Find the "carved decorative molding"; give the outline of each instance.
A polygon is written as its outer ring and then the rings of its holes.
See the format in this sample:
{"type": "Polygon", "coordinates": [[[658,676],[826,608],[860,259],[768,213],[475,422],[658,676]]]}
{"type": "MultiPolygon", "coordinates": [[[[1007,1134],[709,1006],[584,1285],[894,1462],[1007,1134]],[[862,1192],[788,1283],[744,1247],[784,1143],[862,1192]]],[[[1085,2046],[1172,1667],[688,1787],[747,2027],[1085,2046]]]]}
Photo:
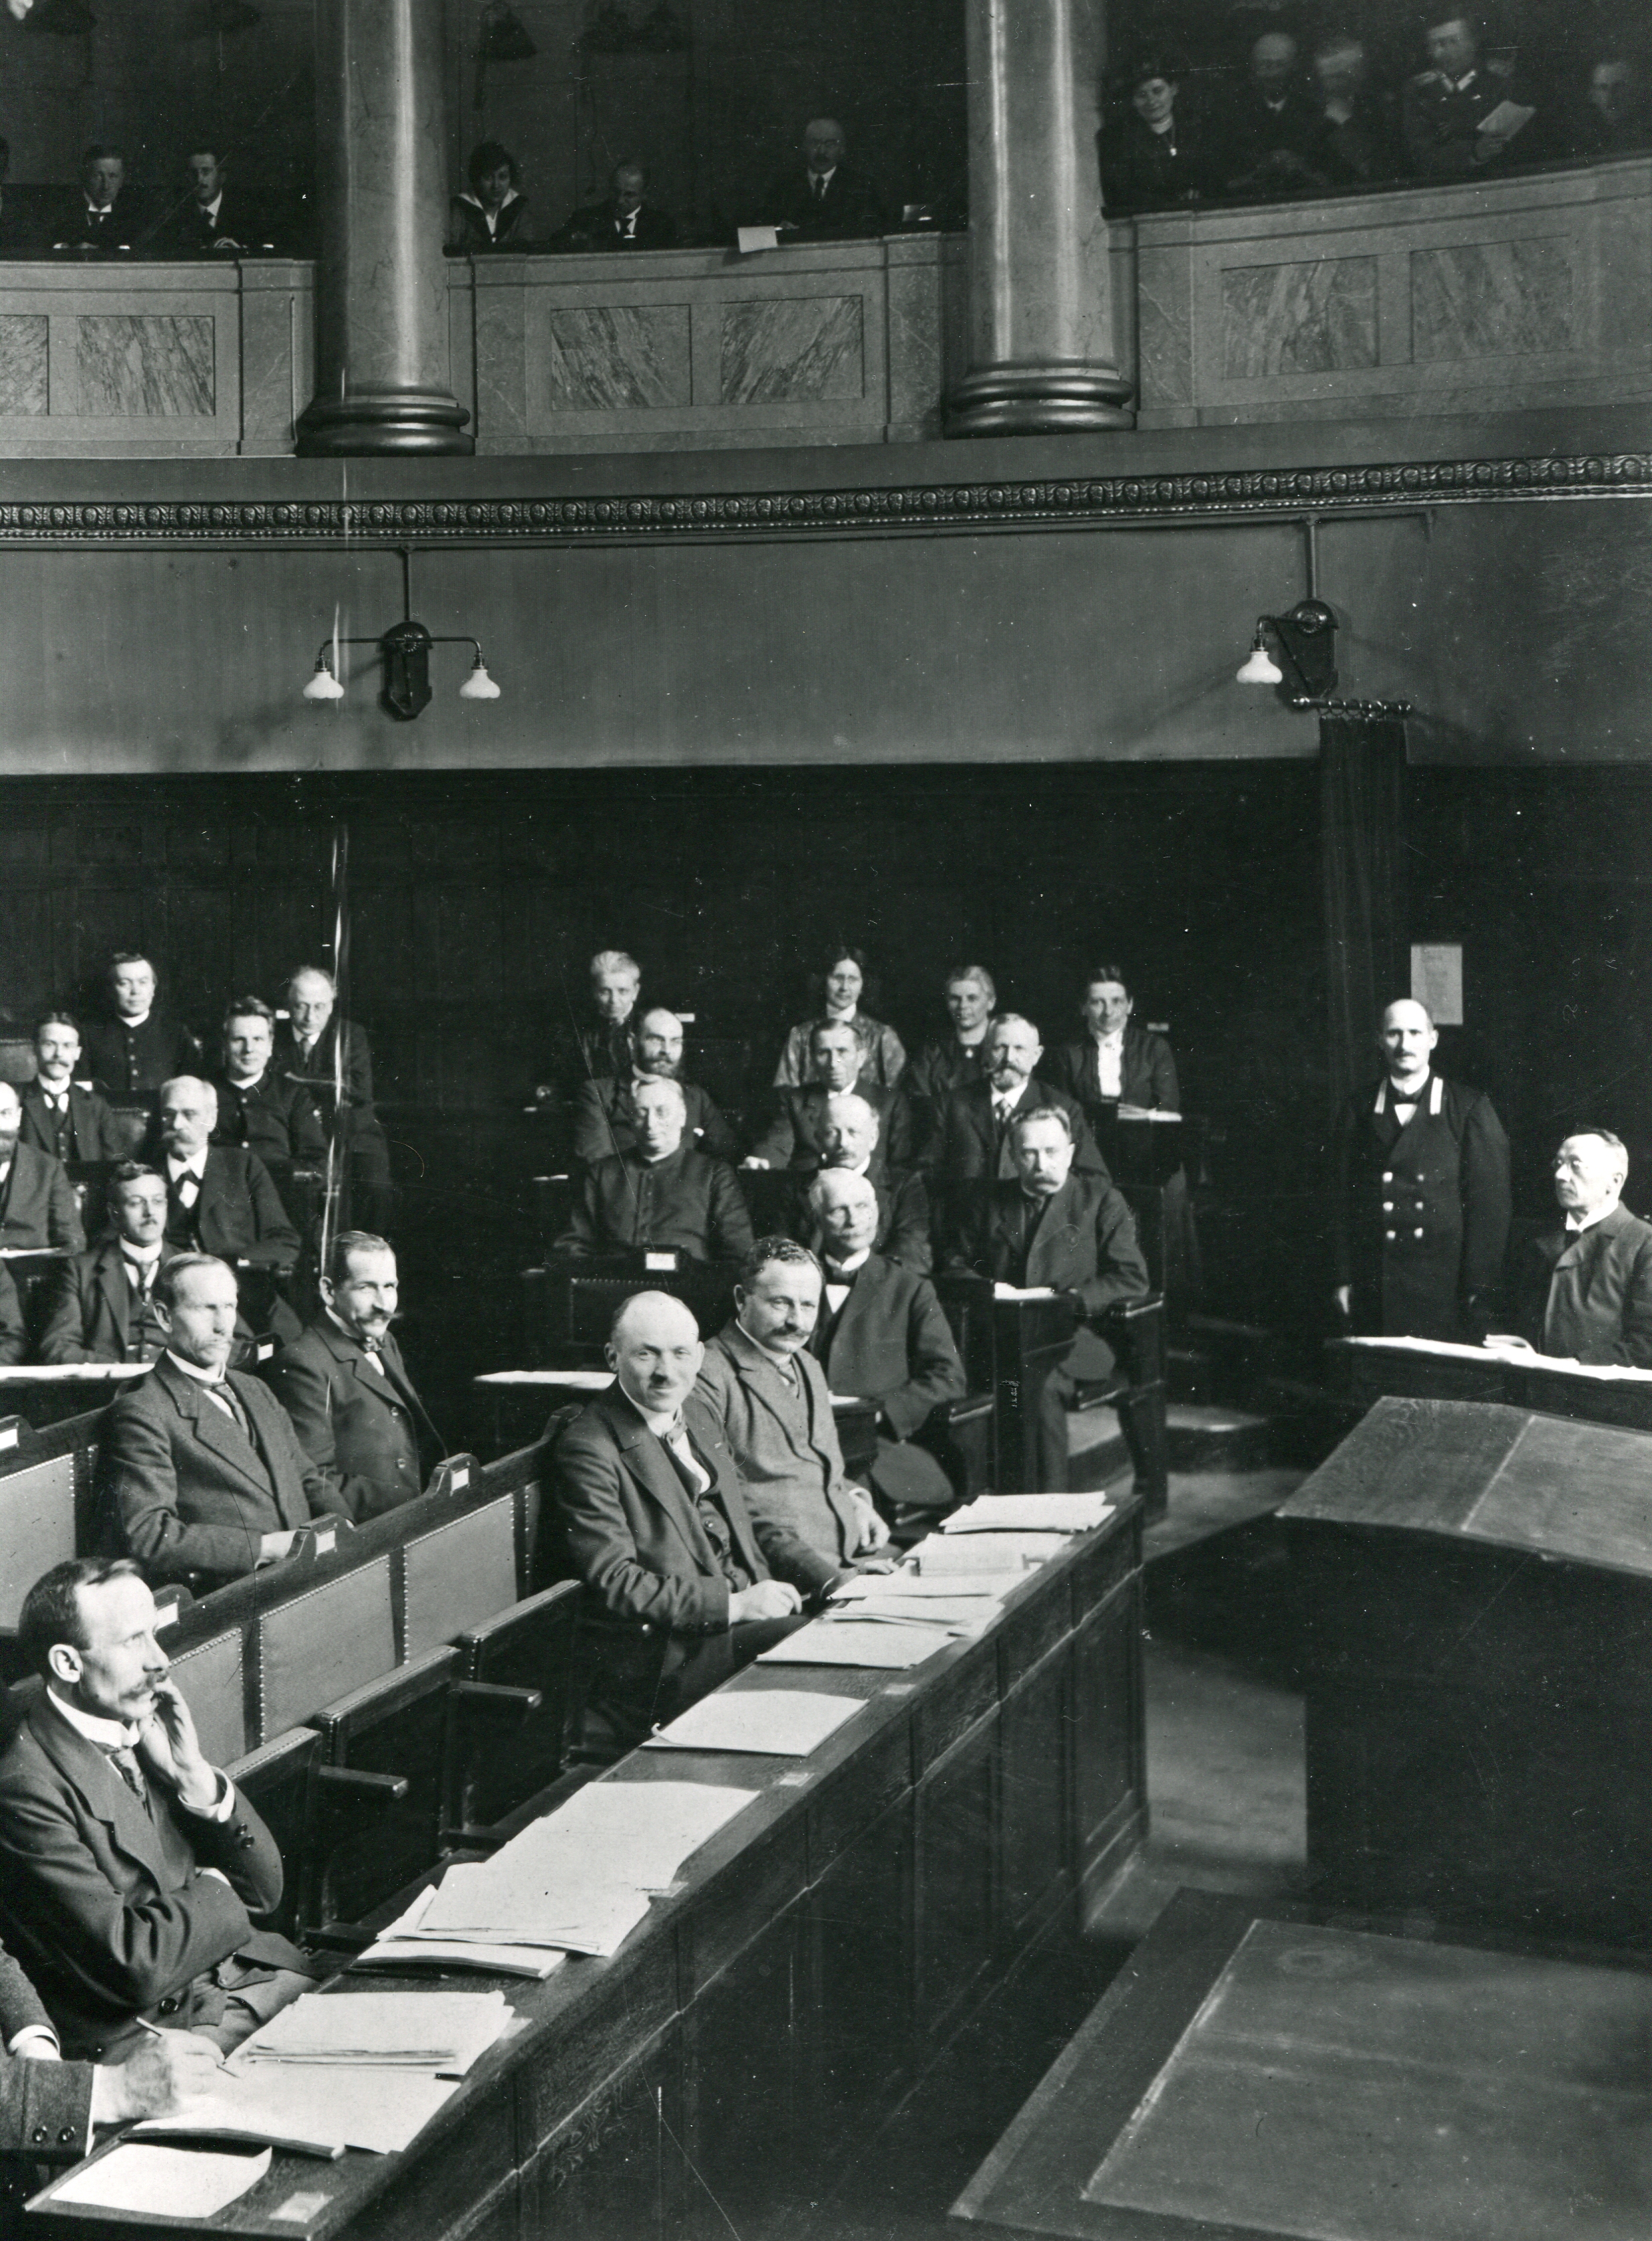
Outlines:
{"type": "Polygon", "coordinates": [[[0,503],[0,546],[491,545],[880,533],[1073,524],[1100,525],[1125,519],[1343,513],[1443,504],[1638,495],[1652,492],[1652,454],[1624,453],[1420,462],[1335,467],[649,497],[425,499],[0,503]]]}

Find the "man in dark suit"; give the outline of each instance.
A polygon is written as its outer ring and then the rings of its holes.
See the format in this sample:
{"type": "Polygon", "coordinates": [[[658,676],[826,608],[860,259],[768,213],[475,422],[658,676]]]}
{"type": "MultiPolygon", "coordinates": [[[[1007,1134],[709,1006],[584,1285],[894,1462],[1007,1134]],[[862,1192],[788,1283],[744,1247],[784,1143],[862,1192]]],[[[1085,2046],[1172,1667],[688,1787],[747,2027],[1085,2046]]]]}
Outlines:
{"type": "Polygon", "coordinates": [[[1516,1264],[1513,1288],[1516,1334],[1487,1339],[1493,1348],[1514,1346],[1586,1364],[1652,1368],[1652,1226],[1631,1214],[1620,1202],[1629,1164],[1622,1141],[1610,1131],[1592,1129],[1572,1134],[1560,1147],[1555,1163],[1555,1193],[1565,1219],[1558,1227],[1529,1241],[1516,1264]]]}
{"type": "Polygon", "coordinates": [[[810,1187],[809,1201],[822,1232],[823,1301],[809,1348],[823,1366],[831,1392],[876,1401],[878,1456],[870,1471],[873,1488],[891,1513],[944,1508],[955,1501],[954,1489],[937,1459],[912,1439],[939,1403],[963,1396],[967,1382],[945,1314],[928,1277],[909,1268],[901,1268],[873,1248],[880,1214],[875,1189],[866,1175],[826,1167],[810,1187]]]}
{"type": "MultiPolygon", "coordinates": [[[[0,1947],[0,2156],[53,2164],[75,2163],[91,2151],[94,2128],[171,2113],[184,2099],[208,2090],[221,2064],[217,2047],[193,2032],[169,2029],[145,2035],[124,2061],[110,2064],[63,2061],[57,2032],[24,1970],[0,1947]]],[[[0,2218],[4,2213],[4,2181],[0,2177],[0,2218]]]]}
{"type": "Polygon", "coordinates": [[[1113,1304],[1146,1298],[1150,1281],[1129,1207],[1106,1177],[1077,1173],[1070,1120],[1065,1107],[1051,1107],[1020,1116],[1012,1132],[1016,1177],[988,1186],[956,1231],[951,1264],[1020,1289],[1047,1288],[1068,1304],[1079,1325],[1063,1361],[1046,1376],[1039,1414],[1038,1457],[1041,1484],[1050,1491],[1066,1488],[1068,1471],[1067,1411],[1081,1383],[1108,1379],[1116,1367],[1113,1350],[1089,1322],[1113,1304]]]}
{"type": "Polygon", "coordinates": [[[0,1366],[16,1366],[23,1362],[28,1346],[28,1335],[21,1301],[10,1271],[0,1261],[0,1366]]]}
{"type": "Polygon", "coordinates": [[[732,1129],[707,1091],[683,1079],[684,1026],[676,1014],[661,1007],[632,1013],[628,1036],[631,1060],[623,1074],[596,1076],[579,1083],[573,1104],[573,1158],[585,1165],[634,1149],[636,1140],[630,1119],[630,1095],[642,1079],[676,1080],[683,1091],[686,1111],[686,1136],[698,1150],[731,1162],[739,1150],[732,1129]]]}
{"type": "Polygon", "coordinates": [[[640,1292],[624,1302],[615,1317],[606,1351],[617,1383],[560,1433],[552,1455],[556,1511],[573,1568],[585,1586],[580,1643],[583,1714],[579,1756],[591,1763],[612,1761],[677,1715],[779,1637],[826,1578],[811,1553],[777,1527],[757,1528],[748,1511],[741,1480],[720,1428],[693,1390],[704,1352],[692,1314],[680,1302],[658,1292],[640,1292]]]}
{"type": "Polygon", "coordinates": [[[232,183],[224,153],[209,146],[192,151],[187,158],[188,191],[159,233],[158,244],[166,254],[177,256],[249,252],[269,245],[269,223],[232,183]]]}
{"type": "Polygon", "coordinates": [[[167,1677],[168,1660],[156,1641],[154,1599],[132,1564],[82,1557],[57,1566],[30,1589],[19,1622],[19,1648],[46,1685],[0,1756],[0,1924],[41,1995],[67,2056],[98,2060],[138,2046],[153,2024],[199,2033],[226,2052],[307,1988],[315,1971],[287,1940],[254,1929],[249,1917],[274,1908],[284,1887],[281,1856],[263,1822],[224,1775],[204,1760],[188,1705],[167,1677]]]}
{"type": "Polygon", "coordinates": [[[197,1066],[201,1050],[192,1034],[156,1007],[157,978],[151,961],[140,952],[118,952],[112,960],[109,976],[113,1019],[89,1023],[84,1036],[87,1067],[98,1089],[115,1099],[137,1098],[157,1090],[169,1079],[197,1066]]]}
{"type": "Polygon", "coordinates": [[[1316,106],[1299,80],[1297,41],[1287,31],[1263,32],[1252,44],[1247,82],[1234,96],[1221,133],[1226,192],[1234,197],[1252,200],[1327,191],[1330,181],[1322,167],[1322,129],[1316,106]]]}
{"type": "Polygon", "coordinates": [[[1513,147],[1529,138],[1533,104],[1513,100],[1510,82],[1483,66],[1478,27],[1468,15],[1452,15],[1428,23],[1425,37],[1431,68],[1407,83],[1401,100],[1401,137],[1408,167],[1419,179],[1431,181],[1469,178],[1502,161],[1513,147]]]}
{"type": "Polygon", "coordinates": [[[85,1238],[73,1193],[62,1163],[51,1155],[20,1141],[23,1116],[18,1094],[10,1084],[0,1081],[0,1245],[20,1250],[43,1250],[53,1247],[77,1253],[84,1248],[85,1238]]]}
{"type": "Polygon", "coordinates": [[[110,145],[92,144],[83,154],[78,186],[66,196],[50,228],[51,246],[57,249],[130,251],[144,241],[151,224],[150,217],[136,190],[126,187],[124,159],[118,150],[110,145]]]}
{"type": "Polygon", "coordinates": [[[872,237],[887,231],[890,216],[873,182],[846,160],[846,138],[836,119],[823,117],[810,120],[805,128],[802,164],[789,167],[771,179],[756,215],[757,223],[776,226],[806,238],[872,237]]]}
{"type": "Polygon", "coordinates": [[[338,1513],[332,1491],[301,1446],[284,1411],[263,1381],[227,1368],[236,1331],[237,1300],[234,1273],[208,1254],[180,1254],[155,1279],[155,1304],[167,1344],[149,1376],[124,1390],[110,1408],[99,1459],[102,1489],[113,1540],[158,1584],[203,1573],[216,1586],[288,1555],[298,1531],[316,1518],[338,1513]]]}
{"type": "Polygon", "coordinates": [[[1054,1107],[1067,1114],[1075,1148],[1074,1165],[1078,1171],[1107,1179],[1107,1172],[1078,1102],[1037,1070],[1043,1053],[1037,1029],[1021,1015],[1006,1013],[993,1020],[987,1037],[984,1080],[950,1094],[942,1108],[940,1126],[925,1163],[944,1186],[953,1187],[989,1179],[1013,1181],[1017,1172],[1011,1132],[1013,1120],[1029,1112],[1054,1107]]]}
{"type": "Polygon", "coordinates": [[[72,1079],[82,1054],[78,1024],[64,1013],[53,1013],[39,1021],[36,1032],[37,1079],[22,1089],[20,1141],[64,1163],[120,1161],[127,1156],[127,1141],[106,1100],[87,1081],[72,1079]]]}
{"type": "Polygon", "coordinates": [[[739,1260],[752,1244],[751,1216],[728,1164],[686,1146],[686,1106],[682,1089],[674,1080],[642,1080],[633,1089],[630,1110],[638,1147],[633,1152],[599,1161],[585,1173],[573,1207],[572,1226],[556,1242],[557,1253],[588,1255],[638,1250],[675,1251],[698,1261],[739,1260]]]}
{"type": "Polygon", "coordinates": [[[629,158],[616,165],[611,175],[609,199],[574,210],[567,222],[560,245],[579,251],[671,249],[678,245],[679,230],[672,216],[645,200],[646,180],[643,164],[629,158]]]}
{"type": "Polygon", "coordinates": [[[889,1569],[877,1555],[890,1537],[868,1492],[847,1481],[826,1376],[807,1345],[818,1321],[822,1294],[821,1268],[813,1254],[789,1239],[771,1236],[759,1241],[746,1258],[735,1293],[736,1315],[707,1345],[696,1388],[727,1439],[759,1532],[782,1530],[813,1552],[816,1573],[809,1584],[823,1589],[846,1570],[868,1562],[889,1569]]]}
{"type": "Polygon", "coordinates": [[[215,1146],[211,1141],[219,1109],[213,1085],[196,1077],[182,1076],[164,1084],[159,1097],[157,1131],[169,1196],[168,1240],[177,1247],[266,1267],[288,1267],[298,1256],[301,1241],[285,1213],[271,1177],[257,1156],[244,1147],[215,1146]]]}
{"type": "Polygon", "coordinates": [[[39,1348],[39,1359],[46,1364],[157,1360],[167,1338],[156,1307],[154,1288],[160,1269],[177,1255],[164,1239],[168,1200],[165,1182],[153,1169],[129,1161],[116,1169],[106,1199],[113,1234],[64,1262],[49,1297],[39,1348]]]}
{"type": "Polygon", "coordinates": [[[334,1492],[338,1505],[358,1524],[418,1496],[444,1452],[442,1442],[414,1388],[391,1328],[399,1301],[396,1254],[383,1238],[354,1230],[339,1233],[332,1241],[327,1270],[318,1281],[324,1310],[278,1359],[267,1380],[285,1408],[304,1448],[334,1492]]]}
{"type": "Polygon", "coordinates": [[[340,1143],[344,1161],[345,1210],[351,1224],[381,1233],[389,1227],[393,1201],[388,1141],[376,1113],[371,1050],[365,1029],[337,1012],[337,984],[322,968],[306,965],[293,973],[287,986],[289,1021],[277,1023],[273,1050],[274,1066],[308,1092],[328,1134],[340,1143]]]}
{"type": "MultiPolygon", "coordinates": [[[[882,1257],[922,1274],[933,1267],[930,1204],[924,1178],[919,1173],[901,1173],[884,1167],[877,1158],[880,1144],[880,1114],[861,1092],[829,1097],[819,1131],[822,1158],[818,1175],[834,1172],[864,1177],[873,1190],[879,1211],[874,1248],[882,1257]]],[[[814,1177],[800,1174],[796,1178],[798,1241],[819,1253],[824,1240],[809,1196],[814,1177]]]]}
{"type": "Polygon", "coordinates": [[[907,1169],[913,1160],[912,1114],[902,1087],[877,1085],[862,1079],[863,1052],[850,1024],[824,1020],[814,1025],[809,1040],[811,1070],[815,1078],[807,1085],[780,1088],[774,1117],[744,1165],[757,1168],[790,1167],[810,1175],[821,1165],[831,1100],[854,1093],[879,1115],[880,1141],[873,1161],[878,1172],[907,1169]]]}
{"type": "Polygon", "coordinates": [[[1334,1299],[1339,1314],[1354,1332],[1475,1342],[1483,1337],[1503,1275],[1510,1214],[1508,1139],[1488,1097],[1479,1090],[1444,1080],[1431,1069],[1438,1034],[1425,1006],[1406,998],[1387,1007],[1377,1040],[1385,1060],[1384,1079],[1355,1093],[1344,1106],[1335,1131],[1333,1248],[1334,1299]]]}
{"type": "Polygon", "coordinates": [[[306,1087],[273,1063],[274,1011],[254,995],[234,1000],[226,1012],[223,1032],[224,1068],[213,1080],[218,1117],[211,1140],[214,1145],[244,1147],[255,1154],[280,1186],[297,1167],[324,1167],[327,1146],[319,1115],[306,1087]]]}

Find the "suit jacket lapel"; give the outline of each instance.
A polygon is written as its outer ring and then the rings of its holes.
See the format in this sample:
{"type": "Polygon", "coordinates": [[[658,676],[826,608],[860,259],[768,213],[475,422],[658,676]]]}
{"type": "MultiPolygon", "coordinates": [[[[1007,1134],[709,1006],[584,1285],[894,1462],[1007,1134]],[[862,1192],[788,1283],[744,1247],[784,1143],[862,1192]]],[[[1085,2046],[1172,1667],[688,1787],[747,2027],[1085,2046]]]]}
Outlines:
{"type": "Polygon", "coordinates": [[[202,1388],[164,1360],[152,1375],[163,1378],[181,1414],[191,1420],[196,1436],[264,1495],[273,1492],[273,1475],[265,1469],[256,1448],[241,1435],[237,1426],[216,1402],[208,1400],[202,1388]]]}
{"type": "Polygon", "coordinates": [[[131,1303],[130,1290],[118,1245],[105,1247],[98,1257],[97,1282],[109,1309],[113,1329],[124,1333],[129,1344],[131,1337],[131,1303]]]}
{"type": "MultiPolygon", "coordinates": [[[[30,1725],[37,1743],[68,1783],[108,1830],[117,1848],[143,1867],[163,1891],[170,1887],[170,1870],[156,1824],[104,1752],[84,1737],[44,1700],[30,1711],[30,1725]]],[[[164,1810],[157,1798],[157,1810],[164,1810]]]]}
{"type": "Polygon", "coordinates": [[[730,1356],[740,1381],[753,1400],[763,1407],[789,1438],[789,1432],[776,1400],[766,1388],[763,1373],[766,1368],[769,1377],[778,1382],[779,1375],[762,1352],[738,1325],[733,1326],[728,1341],[730,1356]]]}
{"type": "Polygon", "coordinates": [[[1057,1245],[1064,1241],[1074,1227],[1073,1218],[1073,1187],[1070,1177],[1044,1207],[1027,1258],[1027,1282],[1029,1287],[1048,1281],[1047,1271],[1057,1245]]]}
{"type": "Polygon", "coordinates": [[[640,1415],[623,1395],[605,1403],[605,1410],[625,1465],[637,1484],[667,1519],[699,1565],[716,1569],[714,1558],[681,1478],[640,1415]]]}

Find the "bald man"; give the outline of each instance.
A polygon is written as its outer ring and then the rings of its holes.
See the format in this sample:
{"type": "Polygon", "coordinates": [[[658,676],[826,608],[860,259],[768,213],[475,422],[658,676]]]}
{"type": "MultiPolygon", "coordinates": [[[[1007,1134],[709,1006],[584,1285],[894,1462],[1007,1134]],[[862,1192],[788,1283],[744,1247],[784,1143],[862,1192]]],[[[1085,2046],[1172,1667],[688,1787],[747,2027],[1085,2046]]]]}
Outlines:
{"type": "Polygon", "coordinates": [[[868,1476],[886,1514],[900,1520],[908,1510],[932,1511],[949,1507],[957,1497],[936,1456],[913,1441],[938,1404],[963,1396],[967,1381],[945,1314],[928,1276],[886,1257],[877,1246],[881,1212],[879,1191],[863,1173],[823,1167],[809,1188],[808,1201],[819,1239],[823,1285],[819,1316],[810,1344],[833,1393],[873,1400],[877,1405],[877,1455],[868,1476]]]}
{"type": "Polygon", "coordinates": [[[682,1087],[672,1080],[640,1080],[632,1087],[628,1114],[635,1139],[634,1149],[599,1160],[584,1174],[569,1228],[556,1241],[556,1252],[578,1257],[642,1250],[674,1250],[698,1262],[740,1259],[753,1241],[750,1216],[733,1173],[726,1162],[692,1147],[686,1141],[687,1110],[682,1087]]]}
{"type": "Polygon", "coordinates": [[[641,1291],[624,1302],[615,1316],[605,1353],[617,1381],[555,1439],[552,1492],[568,1556],[585,1589],[581,1635],[582,1719],[577,1756],[588,1763],[609,1763],[727,1677],[795,1623],[805,1597],[820,1584],[813,1555],[779,1525],[755,1523],[724,1432],[694,1390],[704,1353],[695,1318],[683,1303],[660,1292],[641,1291]]]}
{"type": "Polygon", "coordinates": [[[804,239],[878,236],[888,230],[889,216],[879,191],[866,176],[846,160],[847,138],[839,120],[825,116],[810,119],[805,129],[801,164],[789,166],[772,177],[752,219],[755,224],[775,226],[804,239]]]}
{"type": "Polygon", "coordinates": [[[1621,1202],[1629,1166],[1623,1141],[1610,1130],[1594,1128],[1575,1132],[1561,1144],[1554,1163],[1555,1194],[1562,1219],[1555,1228],[1528,1241],[1516,1264],[1514,1286],[1516,1330],[1507,1336],[1488,1338],[1488,1345],[1531,1348],[1542,1355],[1589,1364],[1652,1368],[1652,1226],[1635,1216],[1621,1202]]]}
{"type": "Polygon", "coordinates": [[[1376,1039],[1385,1063],[1381,1080],[1356,1092],[1345,1105],[1336,1129],[1333,1252],[1334,1302],[1345,1325],[1355,1333],[1475,1343],[1485,1337],[1502,1276],[1511,1213],[1508,1138],[1488,1098],[1477,1089],[1448,1080],[1432,1068],[1438,1032],[1425,1006],[1406,998],[1387,1006],[1376,1039]]]}

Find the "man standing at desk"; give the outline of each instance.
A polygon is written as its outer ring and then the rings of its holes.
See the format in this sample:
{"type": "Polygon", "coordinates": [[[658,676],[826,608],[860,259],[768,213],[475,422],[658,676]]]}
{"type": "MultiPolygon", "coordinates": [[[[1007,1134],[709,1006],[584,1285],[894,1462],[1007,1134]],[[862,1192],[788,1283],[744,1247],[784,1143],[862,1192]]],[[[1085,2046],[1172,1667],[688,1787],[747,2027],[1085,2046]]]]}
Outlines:
{"type": "Polygon", "coordinates": [[[579,1756],[587,1763],[611,1763],[777,1640],[822,1582],[811,1553],[777,1529],[759,1530],[747,1509],[743,1484],[721,1429],[694,1389],[705,1351],[692,1312],[665,1294],[642,1291],[624,1302],[615,1316],[605,1351],[617,1386],[590,1404],[555,1442],[553,1463],[556,1506],[570,1556],[585,1589],[580,1645],[583,1710],[579,1756]]]}
{"type": "MultiPolygon", "coordinates": [[[[1081,1383],[1108,1381],[1116,1368],[1113,1349],[1088,1322],[1108,1307],[1147,1297],[1150,1283],[1129,1207],[1107,1178],[1074,1173],[1074,1144],[1066,1108],[1049,1107],[1020,1115],[1011,1131],[1016,1179],[993,1184],[961,1225],[950,1256],[952,1265],[1020,1289],[1047,1289],[1069,1305],[1080,1321],[1065,1357],[1045,1378],[1040,1397],[1037,1448],[1040,1483],[1046,1490],[1064,1490],[1068,1482],[1067,1413],[1081,1383]]],[[[1128,1412],[1120,1412],[1127,1441],[1134,1442],[1128,1412]]]]}
{"type": "Polygon", "coordinates": [[[1438,1033],[1425,1006],[1408,998],[1387,1007],[1378,1038],[1387,1070],[1378,1085],[1355,1092],[1342,1109],[1336,1134],[1333,1248],[1334,1301],[1354,1333],[1475,1343],[1483,1337],[1502,1276],[1510,1216],[1508,1141],[1488,1098],[1478,1090],[1447,1080],[1430,1069],[1438,1033]]]}
{"type": "Polygon", "coordinates": [[[1562,1225],[1530,1241],[1520,1260],[1515,1281],[1515,1308],[1520,1342],[1542,1355],[1588,1365],[1618,1365],[1652,1369],[1652,1227],[1631,1214],[1620,1202],[1629,1165],[1622,1141],[1609,1130],[1591,1129],[1569,1135],[1559,1148],[1555,1164],[1556,1197],[1564,1216],[1562,1225]]]}

